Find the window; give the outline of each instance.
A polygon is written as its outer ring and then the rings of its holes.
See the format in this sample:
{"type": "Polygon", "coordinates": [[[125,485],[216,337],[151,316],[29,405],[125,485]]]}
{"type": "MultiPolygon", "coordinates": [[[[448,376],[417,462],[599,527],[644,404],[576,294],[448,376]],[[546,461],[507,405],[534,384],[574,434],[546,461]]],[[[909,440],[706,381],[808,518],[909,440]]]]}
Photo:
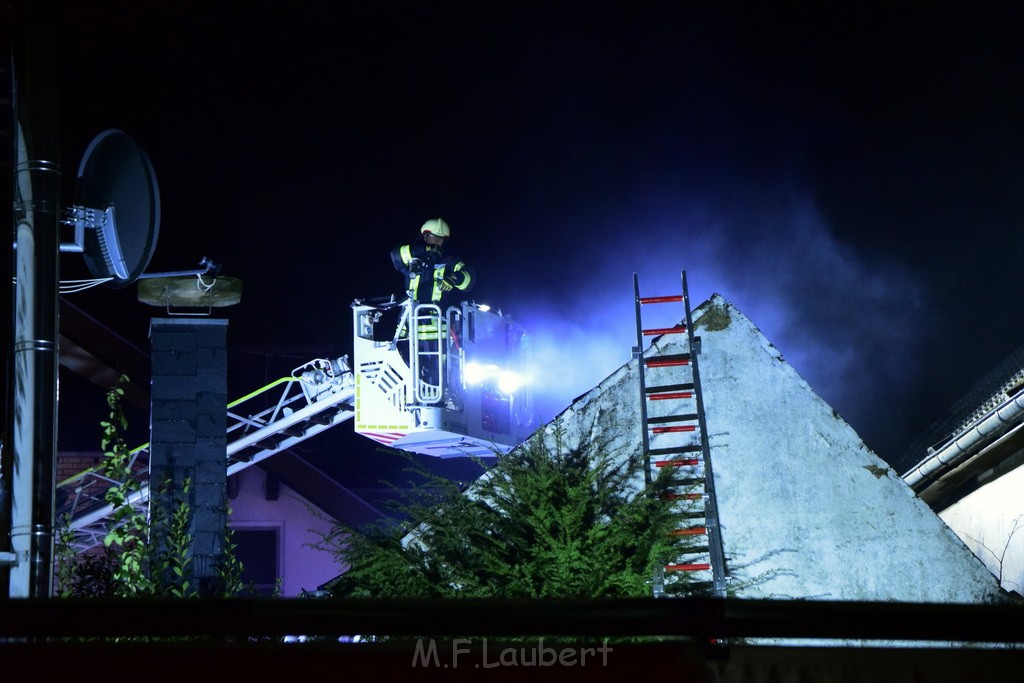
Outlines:
{"type": "Polygon", "coordinates": [[[252,587],[257,596],[272,596],[280,574],[279,564],[280,528],[268,528],[232,527],[233,539],[236,546],[235,556],[243,565],[241,580],[246,587],[252,587]]]}

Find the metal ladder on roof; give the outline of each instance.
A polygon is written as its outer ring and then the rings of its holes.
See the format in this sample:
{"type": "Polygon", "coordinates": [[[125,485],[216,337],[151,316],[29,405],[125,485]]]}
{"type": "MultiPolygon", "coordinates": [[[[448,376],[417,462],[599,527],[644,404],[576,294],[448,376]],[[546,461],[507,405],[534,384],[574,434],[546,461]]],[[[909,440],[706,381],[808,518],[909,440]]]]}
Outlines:
{"type": "Polygon", "coordinates": [[[673,583],[669,575],[680,572],[690,573],[693,582],[710,584],[715,597],[724,597],[728,578],[721,536],[698,364],[700,338],[694,337],[686,276],[683,270],[681,274],[682,294],[641,297],[638,278],[634,272],[634,287],[637,341],[632,356],[638,359],[642,445],[642,457],[646,460],[645,475],[647,485],[653,481],[654,473],[670,467],[671,485],[663,496],[676,502],[681,517],[693,521],[692,525],[674,530],[672,535],[688,537],[694,543],[684,546],[681,555],[657,570],[653,584],[654,597],[666,596],[673,583]],[[660,327],[645,327],[641,315],[643,309],[653,304],[682,304],[683,321],[660,327]],[[659,353],[654,345],[644,352],[644,336],[678,335],[686,344],[682,353],[659,353]]]}

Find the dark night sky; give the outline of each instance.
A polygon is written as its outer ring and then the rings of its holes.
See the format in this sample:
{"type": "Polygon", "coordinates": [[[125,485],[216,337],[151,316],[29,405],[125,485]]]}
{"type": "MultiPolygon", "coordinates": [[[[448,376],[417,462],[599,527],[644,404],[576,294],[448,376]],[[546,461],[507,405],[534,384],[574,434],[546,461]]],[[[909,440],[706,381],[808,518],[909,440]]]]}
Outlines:
{"type": "MultiPolygon", "coordinates": [[[[495,304],[528,326],[559,382],[549,393],[552,415],[628,359],[634,340],[632,273],[639,273],[643,294],[674,294],[685,268],[694,304],[718,291],[750,317],[810,384],[890,463],[980,377],[1024,341],[1021,264],[1024,212],[1024,65],[1017,12],[992,3],[955,4],[925,11],[922,4],[862,3],[840,9],[809,3],[764,3],[712,9],[705,3],[487,3],[470,8],[436,3],[254,2],[65,2],[62,14],[62,139],[69,193],[79,158],[92,136],[106,128],[123,128],[150,154],[160,183],[163,222],[150,272],[189,269],[207,255],[244,283],[243,303],[228,311],[233,381],[244,391],[264,381],[244,374],[246,351],[340,356],[350,351],[350,301],[401,290],[386,252],[415,235],[424,219],[441,215],[453,226],[455,247],[480,275],[474,299],[495,304]]],[[[134,289],[95,288],[70,299],[145,347],[149,308],[134,300],[134,289]]],[[[80,273],[81,265],[64,256],[67,278],[80,273]]]]}

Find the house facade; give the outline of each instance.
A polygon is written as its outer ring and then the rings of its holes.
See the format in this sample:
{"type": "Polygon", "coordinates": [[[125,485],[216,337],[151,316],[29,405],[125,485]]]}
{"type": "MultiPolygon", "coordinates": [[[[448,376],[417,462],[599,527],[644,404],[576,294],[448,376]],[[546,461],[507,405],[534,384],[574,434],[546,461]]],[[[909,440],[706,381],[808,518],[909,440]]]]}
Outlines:
{"type": "Polygon", "coordinates": [[[316,590],[319,586],[343,572],[345,568],[329,552],[315,548],[330,532],[335,520],[271,473],[259,467],[250,467],[231,476],[228,483],[229,524],[237,556],[244,566],[243,581],[261,595],[278,595],[282,597],[296,597],[316,590]]]}
{"type": "MultiPolygon", "coordinates": [[[[1006,600],[996,580],[966,545],[884,460],[869,449],[847,422],[819,397],[760,330],[728,300],[716,294],[693,311],[694,331],[699,337],[700,376],[730,594],[740,598],[951,603],[986,603],[1006,600]]],[[[642,449],[638,362],[635,357],[579,398],[544,429],[560,429],[567,447],[596,440],[607,442],[623,457],[632,457],[642,449]]],[[[655,337],[643,356],[677,357],[688,351],[679,334],[655,337]]]]}
{"type": "Polygon", "coordinates": [[[912,464],[903,475],[904,479],[990,570],[1005,590],[1024,596],[1024,470],[1020,467],[1024,460],[1024,346],[1012,353],[950,408],[947,414],[920,437],[908,450],[904,460],[912,464]]]}

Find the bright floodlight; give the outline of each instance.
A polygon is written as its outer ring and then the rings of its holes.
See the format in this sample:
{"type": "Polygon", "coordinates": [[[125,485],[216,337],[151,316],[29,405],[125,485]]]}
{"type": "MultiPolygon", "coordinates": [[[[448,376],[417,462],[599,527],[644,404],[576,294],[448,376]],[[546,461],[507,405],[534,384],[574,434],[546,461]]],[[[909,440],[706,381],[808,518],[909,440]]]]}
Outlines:
{"type": "Polygon", "coordinates": [[[464,372],[464,377],[467,384],[472,385],[476,385],[482,383],[489,377],[493,375],[498,371],[498,367],[492,364],[488,365],[483,365],[475,362],[471,362],[466,365],[464,372]]]}
{"type": "Polygon", "coordinates": [[[504,393],[511,394],[518,390],[522,384],[522,378],[516,373],[509,371],[500,371],[498,374],[498,388],[504,393]]]}
{"type": "Polygon", "coordinates": [[[503,370],[494,364],[482,364],[471,362],[465,366],[464,375],[465,380],[468,385],[477,385],[490,380],[494,380],[499,390],[505,393],[514,393],[523,385],[524,381],[522,377],[516,373],[503,370]]]}

